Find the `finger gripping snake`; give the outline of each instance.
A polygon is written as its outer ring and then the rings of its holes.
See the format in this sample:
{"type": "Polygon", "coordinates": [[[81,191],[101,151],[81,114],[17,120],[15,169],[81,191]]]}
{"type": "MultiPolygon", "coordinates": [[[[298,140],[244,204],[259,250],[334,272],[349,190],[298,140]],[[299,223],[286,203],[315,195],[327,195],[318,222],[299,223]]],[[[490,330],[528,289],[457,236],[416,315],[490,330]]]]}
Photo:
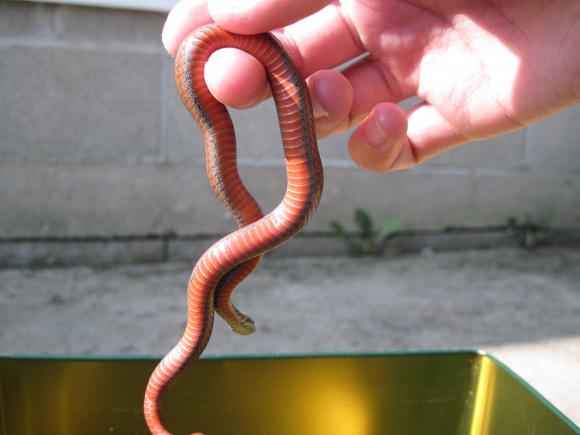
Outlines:
{"type": "Polygon", "coordinates": [[[323,172],[317,145],[310,98],[306,84],[291,58],[271,34],[239,35],[227,32],[216,25],[208,25],[191,33],[181,44],[175,61],[175,77],[181,100],[201,129],[205,141],[206,167],[211,187],[215,195],[233,215],[240,228],[216,242],[200,257],[193,270],[188,285],[188,308],[186,328],[179,342],[160,362],[150,377],[145,393],[144,412],[147,425],[153,434],[171,434],[162,423],[160,409],[162,396],[170,384],[191,362],[199,357],[210,339],[215,309],[237,333],[246,334],[253,332],[253,322],[231,304],[231,292],[257,265],[262,255],[297,234],[313,215],[320,201],[323,183],[323,172]],[[257,58],[264,65],[277,110],[284,151],[287,180],[287,188],[284,198],[274,210],[264,216],[256,202],[242,183],[237,169],[235,136],[232,122],[226,108],[212,96],[204,80],[204,65],[214,51],[228,47],[240,49],[257,58]]]}

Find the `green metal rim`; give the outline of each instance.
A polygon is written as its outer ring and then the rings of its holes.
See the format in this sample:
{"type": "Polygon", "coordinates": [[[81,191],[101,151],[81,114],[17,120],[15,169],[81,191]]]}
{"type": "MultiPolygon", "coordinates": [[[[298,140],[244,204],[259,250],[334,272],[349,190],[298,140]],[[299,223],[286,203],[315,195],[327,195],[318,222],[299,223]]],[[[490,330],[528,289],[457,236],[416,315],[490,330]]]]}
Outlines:
{"type": "MultiPolygon", "coordinates": [[[[436,355],[463,354],[477,356],[489,356],[485,351],[463,348],[455,349],[429,350],[404,350],[373,352],[340,352],[318,353],[286,353],[264,354],[245,354],[241,355],[237,354],[202,355],[200,359],[207,360],[258,359],[286,359],[317,358],[358,357],[394,356],[423,355],[427,356],[436,355]]],[[[96,360],[110,361],[153,360],[160,360],[164,355],[139,354],[123,355],[77,355],[43,354],[38,355],[30,354],[0,354],[0,359],[43,360],[68,360],[73,361],[96,360]]]]}

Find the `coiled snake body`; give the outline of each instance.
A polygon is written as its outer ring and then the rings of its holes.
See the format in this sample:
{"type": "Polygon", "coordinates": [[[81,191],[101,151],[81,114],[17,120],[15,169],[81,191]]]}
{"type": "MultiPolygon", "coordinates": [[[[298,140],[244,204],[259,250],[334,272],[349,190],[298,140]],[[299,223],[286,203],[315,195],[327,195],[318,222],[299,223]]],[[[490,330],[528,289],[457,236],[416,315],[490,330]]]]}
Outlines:
{"type": "Polygon", "coordinates": [[[230,33],[215,25],[208,25],[190,34],[182,43],[176,58],[175,75],[178,90],[183,103],[201,128],[205,140],[206,165],[211,187],[218,198],[232,213],[241,228],[218,241],[203,254],[194,267],[188,286],[188,313],[185,331],[178,343],[162,360],[151,375],[145,392],[144,412],[147,425],[153,434],[170,434],[163,425],[160,414],[160,401],[169,384],[195,359],[203,352],[211,334],[215,309],[237,333],[246,334],[254,331],[253,321],[232,306],[230,297],[233,290],[257,265],[262,255],[297,234],[310,219],[319,203],[323,184],[323,172],[317,146],[311,103],[306,84],[290,57],[275,38],[268,34],[245,36],[230,33]],[[212,52],[227,47],[240,49],[256,57],[265,67],[277,110],[284,149],[287,178],[287,190],[281,203],[264,217],[256,202],[244,186],[237,171],[235,135],[232,122],[226,108],[212,96],[204,81],[204,67],[212,52]]]}

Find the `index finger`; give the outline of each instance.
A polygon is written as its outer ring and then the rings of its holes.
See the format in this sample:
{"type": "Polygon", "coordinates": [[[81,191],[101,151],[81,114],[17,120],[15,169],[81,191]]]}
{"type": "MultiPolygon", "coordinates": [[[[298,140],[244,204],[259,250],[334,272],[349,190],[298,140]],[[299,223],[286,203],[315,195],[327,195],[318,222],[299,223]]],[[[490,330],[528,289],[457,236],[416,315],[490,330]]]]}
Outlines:
{"type": "Polygon", "coordinates": [[[313,14],[332,2],[332,0],[311,0],[307,1],[285,0],[209,0],[208,5],[210,14],[217,24],[232,32],[242,34],[252,34],[261,33],[289,25],[313,14]]]}
{"type": "Polygon", "coordinates": [[[227,30],[241,34],[258,33],[278,29],[274,32],[296,61],[303,74],[308,75],[317,70],[332,68],[363,53],[364,50],[356,32],[341,12],[337,3],[326,0],[297,1],[293,0],[250,0],[242,2],[238,0],[181,0],[169,14],[163,30],[162,40],[168,52],[174,56],[182,40],[195,29],[209,23],[215,22],[227,30]]]}

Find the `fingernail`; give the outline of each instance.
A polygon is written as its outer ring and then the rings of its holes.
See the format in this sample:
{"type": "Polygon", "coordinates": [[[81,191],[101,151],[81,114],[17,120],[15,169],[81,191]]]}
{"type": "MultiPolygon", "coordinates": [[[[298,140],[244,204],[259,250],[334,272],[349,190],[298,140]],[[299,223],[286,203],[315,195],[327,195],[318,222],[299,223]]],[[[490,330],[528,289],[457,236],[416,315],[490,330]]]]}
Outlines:
{"type": "Polygon", "coordinates": [[[322,118],[327,117],[330,115],[328,111],[321,105],[317,98],[313,97],[313,102],[312,100],[313,108],[313,114],[315,119],[319,119],[322,118]]]}
{"type": "Polygon", "coordinates": [[[378,147],[385,147],[388,143],[390,138],[388,134],[382,129],[376,120],[369,123],[366,133],[367,139],[371,145],[378,147]]]}
{"type": "Polygon", "coordinates": [[[321,94],[320,89],[321,85],[320,81],[316,80],[312,80],[310,83],[312,100],[314,118],[317,119],[328,117],[330,114],[320,102],[319,95],[321,94]]]}

